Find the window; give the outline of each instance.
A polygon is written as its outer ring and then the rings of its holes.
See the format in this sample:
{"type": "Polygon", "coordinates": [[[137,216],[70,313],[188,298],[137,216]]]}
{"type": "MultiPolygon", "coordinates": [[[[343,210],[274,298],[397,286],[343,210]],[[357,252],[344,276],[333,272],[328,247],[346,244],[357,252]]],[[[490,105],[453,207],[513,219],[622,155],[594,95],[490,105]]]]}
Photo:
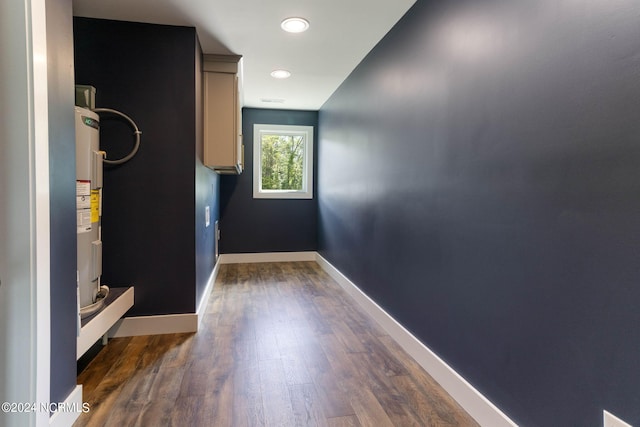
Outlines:
{"type": "Polygon", "coordinates": [[[254,124],[253,193],[254,198],[295,199],[313,199],[313,126],[272,125],[254,124]]]}

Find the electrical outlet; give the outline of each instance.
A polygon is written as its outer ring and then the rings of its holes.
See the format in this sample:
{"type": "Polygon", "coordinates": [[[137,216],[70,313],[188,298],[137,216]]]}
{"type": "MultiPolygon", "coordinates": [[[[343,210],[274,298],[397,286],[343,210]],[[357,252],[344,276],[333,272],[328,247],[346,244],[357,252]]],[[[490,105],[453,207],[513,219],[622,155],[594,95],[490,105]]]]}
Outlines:
{"type": "Polygon", "coordinates": [[[216,263],[217,263],[219,256],[219,245],[220,235],[219,222],[217,219],[214,224],[214,232],[216,241],[214,245],[215,251],[215,259],[216,263]]]}
{"type": "Polygon", "coordinates": [[[606,427],[634,427],[629,424],[623,421],[605,410],[603,412],[603,426],[606,427]]]}

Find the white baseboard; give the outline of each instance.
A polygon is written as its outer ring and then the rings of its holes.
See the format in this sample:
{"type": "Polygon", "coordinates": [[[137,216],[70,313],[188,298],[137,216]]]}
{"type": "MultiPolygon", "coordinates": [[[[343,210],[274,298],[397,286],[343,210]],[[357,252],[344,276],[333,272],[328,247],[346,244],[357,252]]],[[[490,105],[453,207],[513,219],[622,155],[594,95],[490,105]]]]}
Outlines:
{"type": "Polygon", "coordinates": [[[220,255],[219,262],[223,264],[252,263],[275,262],[313,261],[316,261],[316,251],[308,251],[306,252],[282,252],[260,253],[250,253],[224,254],[220,255]]]}
{"type": "Polygon", "coordinates": [[[214,287],[215,282],[219,271],[219,267],[221,263],[220,259],[215,265],[213,270],[209,278],[207,285],[199,303],[197,308],[198,324],[201,322],[204,316],[209,298],[214,287]]]}
{"type": "Polygon", "coordinates": [[[352,282],[318,253],[316,261],[348,294],[352,296],[361,307],[378,322],[383,329],[438,382],[481,426],[502,427],[517,427],[517,425],[461,376],[387,313],[364,293],[352,282]]]}
{"type": "Polygon", "coordinates": [[[112,338],[146,335],[152,335],[176,333],[196,332],[198,328],[198,315],[195,313],[186,313],[184,314],[161,315],[147,316],[127,317],[119,320],[109,331],[109,337],[112,338]]]}
{"type": "Polygon", "coordinates": [[[208,300],[213,289],[218,274],[220,262],[220,259],[216,264],[209,278],[204,292],[198,305],[196,313],[127,317],[119,320],[109,331],[109,337],[112,338],[134,336],[197,332],[199,323],[204,316],[208,300]]]}
{"type": "Polygon", "coordinates": [[[83,404],[82,385],[77,385],[74,389],[64,401],[64,410],[60,410],[54,413],[49,419],[49,423],[50,427],[69,427],[75,422],[82,412],[83,404]]]}

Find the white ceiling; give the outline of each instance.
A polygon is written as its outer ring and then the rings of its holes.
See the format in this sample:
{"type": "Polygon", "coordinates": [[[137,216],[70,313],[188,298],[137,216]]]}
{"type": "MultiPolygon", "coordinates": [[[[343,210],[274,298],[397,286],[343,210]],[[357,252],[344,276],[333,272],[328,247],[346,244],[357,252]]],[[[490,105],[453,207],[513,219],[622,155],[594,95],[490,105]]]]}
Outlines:
{"type": "Polygon", "coordinates": [[[244,105],[249,107],[318,110],[364,57],[417,0],[73,0],[73,12],[77,16],[196,27],[203,51],[208,54],[237,54],[243,56],[244,105]],[[280,21],[293,16],[306,18],[310,23],[309,31],[299,34],[290,34],[280,30],[280,21]],[[293,75],[286,80],[275,80],[269,73],[278,68],[288,69],[293,75]],[[265,102],[264,99],[283,102],[265,102]]]}

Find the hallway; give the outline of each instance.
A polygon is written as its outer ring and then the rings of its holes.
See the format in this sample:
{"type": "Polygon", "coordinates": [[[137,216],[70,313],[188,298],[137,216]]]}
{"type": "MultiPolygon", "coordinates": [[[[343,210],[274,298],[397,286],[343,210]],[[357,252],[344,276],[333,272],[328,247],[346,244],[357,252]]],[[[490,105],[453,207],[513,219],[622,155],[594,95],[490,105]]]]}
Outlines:
{"type": "Polygon", "coordinates": [[[109,343],[79,376],[78,383],[83,384],[84,401],[91,405],[91,411],[81,416],[73,426],[357,426],[473,426],[477,425],[440,387],[437,383],[352,301],[332,279],[314,262],[235,264],[222,265],[198,333],[116,338],[109,343]]]}

